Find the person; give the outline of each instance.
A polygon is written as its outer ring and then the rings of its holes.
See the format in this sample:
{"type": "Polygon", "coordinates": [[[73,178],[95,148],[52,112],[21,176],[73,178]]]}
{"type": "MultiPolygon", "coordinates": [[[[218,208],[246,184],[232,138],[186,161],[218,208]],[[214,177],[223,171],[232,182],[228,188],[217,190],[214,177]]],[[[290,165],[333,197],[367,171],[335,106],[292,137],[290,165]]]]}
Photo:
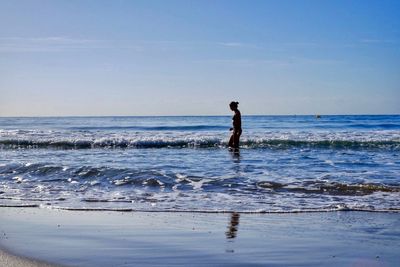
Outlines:
{"type": "Polygon", "coordinates": [[[231,110],[235,113],[233,117],[232,118],[233,123],[233,127],[229,130],[232,131],[232,134],[229,141],[229,147],[235,150],[236,152],[239,148],[239,140],[242,133],[241,122],[241,114],[239,110],[238,111],[238,106],[239,102],[232,101],[229,106],[231,110]]]}

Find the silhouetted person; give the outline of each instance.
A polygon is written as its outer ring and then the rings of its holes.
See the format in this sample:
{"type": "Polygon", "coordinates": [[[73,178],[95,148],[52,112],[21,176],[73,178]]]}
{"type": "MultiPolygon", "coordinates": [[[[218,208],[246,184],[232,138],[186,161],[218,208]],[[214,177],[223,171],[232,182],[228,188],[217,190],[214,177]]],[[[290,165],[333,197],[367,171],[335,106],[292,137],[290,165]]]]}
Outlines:
{"type": "Polygon", "coordinates": [[[235,113],[233,117],[232,116],[233,123],[233,127],[229,130],[232,131],[232,134],[229,141],[229,147],[235,149],[233,150],[238,151],[239,147],[239,140],[242,133],[241,122],[241,114],[239,110],[238,111],[238,106],[239,102],[232,101],[229,106],[231,110],[235,113]]]}

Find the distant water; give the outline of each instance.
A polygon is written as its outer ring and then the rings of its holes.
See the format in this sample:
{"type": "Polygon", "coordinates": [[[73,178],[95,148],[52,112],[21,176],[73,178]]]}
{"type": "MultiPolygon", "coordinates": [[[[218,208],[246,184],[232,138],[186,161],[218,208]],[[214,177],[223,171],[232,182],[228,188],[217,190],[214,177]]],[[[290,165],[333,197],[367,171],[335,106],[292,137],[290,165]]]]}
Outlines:
{"type": "Polygon", "coordinates": [[[323,116],[319,118],[312,116],[244,116],[240,154],[233,154],[227,148],[231,116],[167,117],[68,117],[46,118],[0,118],[0,206],[34,206],[70,209],[138,210],[155,211],[193,211],[216,212],[232,211],[251,212],[300,212],[341,210],[400,211],[400,115],[384,115],[380,116],[323,116]]]}

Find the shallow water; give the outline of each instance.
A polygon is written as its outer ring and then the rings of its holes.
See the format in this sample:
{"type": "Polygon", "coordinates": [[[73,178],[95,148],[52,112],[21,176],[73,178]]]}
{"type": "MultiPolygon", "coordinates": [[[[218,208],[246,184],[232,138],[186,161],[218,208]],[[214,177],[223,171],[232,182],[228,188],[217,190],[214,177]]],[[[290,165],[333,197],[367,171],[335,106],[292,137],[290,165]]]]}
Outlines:
{"type": "Polygon", "coordinates": [[[163,211],[196,211],[217,212],[230,211],[253,212],[288,212],[346,210],[388,211],[400,209],[400,115],[386,116],[324,116],[319,119],[312,116],[243,116],[243,132],[240,154],[230,152],[226,146],[229,137],[230,117],[74,117],[48,118],[0,118],[0,206],[36,206],[71,209],[97,209],[163,211]]]}

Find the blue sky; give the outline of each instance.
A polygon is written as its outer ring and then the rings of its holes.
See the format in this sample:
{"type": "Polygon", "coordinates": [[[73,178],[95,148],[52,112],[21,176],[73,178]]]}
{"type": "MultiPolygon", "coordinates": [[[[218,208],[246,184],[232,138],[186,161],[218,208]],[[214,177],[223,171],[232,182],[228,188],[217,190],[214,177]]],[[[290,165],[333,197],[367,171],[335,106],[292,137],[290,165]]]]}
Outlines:
{"type": "Polygon", "coordinates": [[[232,100],[238,100],[243,114],[400,114],[400,1],[352,1],[286,0],[272,1],[150,1],[86,1],[82,0],[54,1],[15,1],[1,0],[0,5],[0,116],[119,115],[214,115],[231,114],[227,104],[232,100]]]}

